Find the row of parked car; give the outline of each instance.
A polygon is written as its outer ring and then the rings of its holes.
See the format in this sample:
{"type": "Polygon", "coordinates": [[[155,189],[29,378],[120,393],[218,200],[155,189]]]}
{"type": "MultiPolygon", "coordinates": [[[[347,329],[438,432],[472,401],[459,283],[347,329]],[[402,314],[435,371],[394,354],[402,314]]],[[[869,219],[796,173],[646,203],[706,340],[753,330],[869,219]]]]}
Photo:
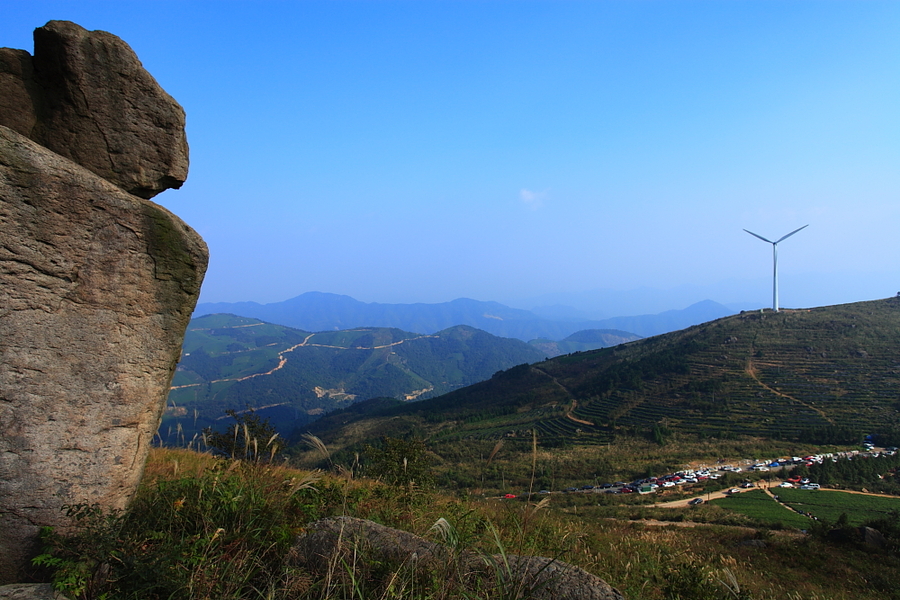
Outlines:
{"type": "Polygon", "coordinates": [[[820,484],[812,482],[807,478],[802,478],[798,476],[794,476],[783,481],[778,487],[787,488],[799,487],[799,489],[808,490],[816,490],[820,489],[820,484]]]}
{"type": "Polygon", "coordinates": [[[600,485],[585,485],[580,488],[573,487],[562,490],[569,493],[576,492],[600,492],[621,494],[634,493],[651,493],[660,489],[673,488],[678,486],[701,483],[710,479],[714,480],[721,477],[722,473],[705,469],[699,470],[687,470],[656,477],[641,478],[631,482],[624,482],[604,483],[600,485]]]}
{"type": "MultiPolygon", "coordinates": [[[[758,461],[751,465],[744,466],[722,465],[713,470],[707,469],[687,470],[661,476],[640,479],[630,482],[616,482],[565,488],[564,493],[613,493],[618,494],[641,493],[652,493],[660,489],[699,483],[720,478],[724,474],[745,472],[767,472],[774,468],[782,468],[800,465],[808,466],[829,460],[836,461],[842,458],[850,459],[856,456],[878,456],[871,444],[867,443],[863,452],[856,451],[811,455],[800,457],[785,457],[767,461],[758,461]]],[[[819,490],[821,485],[799,477],[791,477],[778,487],[798,487],[804,490],[819,490]]],[[[893,447],[884,449],[881,453],[894,456],[899,450],[893,447]]],[[[745,482],[741,487],[754,487],[753,483],[745,482]]],[[[740,489],[734,488],[725,494],[740,492],[740,489]]],[[[549,494],[550,490],[541,490],[538,494],[549,494]]],[[[507,494],[505,498],[515,498],[515,494],[507,494]]]]}
{"type": "MultiPolygon", "coordinates": [[[[657,477],[651,477],[628,482],[605,483],[597,486],[591,485],[585,485],[580,488],[570,487],[563,491],[570,493],[575,492],[638,493],[652,493],[659,489],[672,488],[678,486],[701,483],[708,480],[715,480],[728,473],[753,472],[763,472],[768,471],[772,468],[778,468],[796,465],[810,465],[831,458],[830,454],[813,456],[784,458],[771,461],[761,462],[745,467],[729,465],[721,465],[715,470],[703,469],[682,471],[657,477]]],[[[790,487],[798,486],[802,489],[819,489],[819,485],[797,477],[788,480],[790,487]]],[[[745,482],[741,487],[753,487],[753,483],[745,482]]],[[[550,493],[543,489],[542,493],[550,493]]],[[[736,489],[732,491],[741,491],[736,489]]]]}

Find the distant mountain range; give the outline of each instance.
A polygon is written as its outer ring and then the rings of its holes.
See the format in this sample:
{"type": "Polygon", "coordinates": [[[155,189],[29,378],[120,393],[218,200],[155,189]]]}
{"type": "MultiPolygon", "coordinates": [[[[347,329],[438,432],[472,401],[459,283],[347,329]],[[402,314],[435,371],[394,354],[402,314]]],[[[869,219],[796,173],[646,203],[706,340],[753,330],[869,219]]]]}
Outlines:
{"type": "Polygon", "coordinates": [[[885,445],[900,445],[900,297],[804,310],[754,311],[726,317],[679,331],[605,349],[562,356],[536,364],[517,366],[494,375],[491,379],[423,402],[402,405],[383,400],[361,403],[345,410],[338,410],[309,425],[309,430],[331,445],[348,446],[374,435],[416,435],[427,439],[432,447],[467,439],[504,439],[530,447],[533,429],[544,446],[606,443],[618,434],[643,435],[661,442],[681,436],[728,438],[747,435],[822,444],[857,444],[865,434],[873,434],[885,445]]]}
{"type": "Polygon", "coordinates": [[[659,314],[592,320],[567,317],[564,309],[557,311],[546,309],[539,315],[531,311],[512,308],[496,302],[485,302],[462,298],[450,302],[431,304],[385,304],[360,302],[348,296],[317,292],[309,292],[285,301],[266,304],[251,302],[227,303],[200,303],[195,310],[194,317],[218,313],[230,313],[309,331],[343,330],[358,327],[389,327],[425,334],[433,333],[458,325],[468,325],[497,336],[529,341],[539,339],[560,341],[577,332],[585,330],[616,330],[645,337],[680,329],[732,314],[733,310],[710,300],[699,302],[681,310],[671,310],[659,314]]]}

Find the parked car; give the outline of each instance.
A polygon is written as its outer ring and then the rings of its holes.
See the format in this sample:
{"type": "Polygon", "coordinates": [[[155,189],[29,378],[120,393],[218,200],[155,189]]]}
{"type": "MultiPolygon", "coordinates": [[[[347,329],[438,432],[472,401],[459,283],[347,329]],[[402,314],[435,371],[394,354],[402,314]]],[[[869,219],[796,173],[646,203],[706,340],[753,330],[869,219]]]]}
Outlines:
{"type": "Polygon", "coordinates": [[[787,481],[783,481],[785,482],[780,483],[778,487],[785,488],[793,488],[793,484],[787,481]]]}
{"type": "Polygon", "coordinates": [[[818,490],[820,489],[820,485],[816,483],[809,483],[800,486],[801,491],[802,490],[818,490]]]}
{"type": "Polygon", "coordinates": [[[723,493],[727,494],[725,495],[730,495],[737,494],[741,492],[741,490],[737,488],[732,488],[723,493]]]}
{"type": "Polygon", "coordinates": [[[504,495],[505,500],[506,499],[512,499],[516,498],[516,495],[514,494],[508,493],[504,495]]]}
{"type": "Polygon", "coordinates": [[[695,498],[688,502],[689,505],[698,505],[703,503],[705,501],[701,498],[695,498]]]}

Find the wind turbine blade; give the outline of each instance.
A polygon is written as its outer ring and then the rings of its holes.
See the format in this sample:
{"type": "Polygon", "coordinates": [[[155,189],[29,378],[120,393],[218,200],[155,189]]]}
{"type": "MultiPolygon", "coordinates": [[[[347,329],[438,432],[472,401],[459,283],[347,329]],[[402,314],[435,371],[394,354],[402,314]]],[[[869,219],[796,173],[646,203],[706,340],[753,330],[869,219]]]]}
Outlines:
{"type": "Polygon", "coordinates": [[[744,229],[744,231],[768,243],[775,243],[759,235],[748,230],[744,229]]]}
{"type": "Polygon", "coordinates": [[[777,241],[776,244],[779,243],[784,240],[805,228],[808,227],[808,224],[784,236],[777,241]]]}

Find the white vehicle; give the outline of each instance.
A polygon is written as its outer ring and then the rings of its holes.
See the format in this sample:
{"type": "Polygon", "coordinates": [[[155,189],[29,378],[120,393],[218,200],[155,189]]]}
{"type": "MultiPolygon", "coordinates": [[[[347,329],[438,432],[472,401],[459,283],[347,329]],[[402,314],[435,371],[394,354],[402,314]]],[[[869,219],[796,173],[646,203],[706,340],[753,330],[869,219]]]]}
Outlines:
{"type": "Polygon", "coordinates": [[[789,482],[785,481],[785,482],[780,483],[778,487],[785,488],[793,488],[793,485],[789,482]]]}
{"type": "Polygon", "coordinates": [[[820,485],[816,483],[809,483],[800,486],[801,491],[802,490],[818,490],[820,489],[820,485]]]}

